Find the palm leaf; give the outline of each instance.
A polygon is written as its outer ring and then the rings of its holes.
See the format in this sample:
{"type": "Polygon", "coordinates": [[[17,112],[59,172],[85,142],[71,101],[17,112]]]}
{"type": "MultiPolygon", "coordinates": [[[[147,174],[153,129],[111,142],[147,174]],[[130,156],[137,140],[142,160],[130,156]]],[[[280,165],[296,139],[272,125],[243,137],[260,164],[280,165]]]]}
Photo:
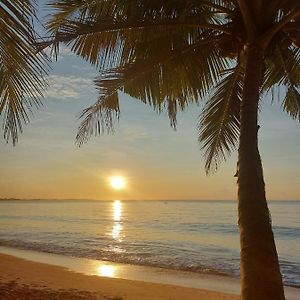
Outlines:
{"type": "Polygon", "coordinates": [[[78,118],[83,119],[80,125],[76,137],[76,143],[80,146],[88,140],[91,135],[97,135],[103,133],[106,129],[107,133],[114,132],[114,124],[119,118],[120,109],[119,108],[119,101],[117,93],[114,93],[109,96],[101,99],[91,106],[85,109],[78,118]]]}
{"type": "Polygon", "coordinates": [[[274,86],[281,87],[279,86],[284,86],[286,90],[286,94],[283,100],[282,106],[283,110],[289,114],[293,119],[299,119],[299,94],[298,89],[300,85],[300,50],[295,48],[287,49],[283,49],[278,46],[272,57],[268,61],[268,65],[265,82],[263,88],[264,92],[268,92],[271,88],[274,89],[274,86]]]}
{"type": "Polygon", "coordinates": [[[242,80],[241,67],[237,65],[237,67],[229,71],[229,75],[228,73],[217,86],[214,93],[207,103],[201,115],[198,127],[200,132],[199,139],[202,148],[205,152],[206,163],[205,166],[206,172],[209,173],[212,169],[216,170],[219,164],[222,160],[226,160],[227,156],[235,149],[238,141],[240,124],[240,103],[242,95],[242,80]]]}
{"type": "MultiPolygon", "coordinates": [[[[227,27],[219,21],[218,14],[216,11],[216,6],[220,10],[223,6],[212,1],[184,1],[174,0],[170,2],[158,1],[139,1],[135,0],[125,1],[108,0],[106,1],[92,1],[76,0],[68,1],[65,0],[61,1],[51,1],[49,5],[57,11],[50,19],[46,25],[51,36],[49,40],[41,42],[39,45],[41,49],[50,45],[54,47],[55,54],[58,50],[58,45],[61,42],[71,45],[73,51],[93,64],[101,67],[110,65],[111,68],[121,54],[124,61],[124,52],[133,52],[129,50],[141,36],[141,32],[149,36],[160,34],[166,36],[177,30],[181,30],[182,27],[190,28],[186,33],[190,39],[194,38],[199,39],[199,34],[204,30],[213,31],[217,33],[223,32],[227,32],[227,27]],[[108,58],[111,64],[106,63],[108,58]]],[[[225,4],[223,9],[228,10],[225,4]]]]}
{"type": "MultiPolygon", "coordinates": [[[[96,120],[102,117],[101,111],[105,108],[105,120],[109,109],[105,104],[107,99],[118,97],[118,89],[136,98],[153,107],[155,111],[159,112],[167,110],[170,120],[171,125],[175,128],[177,111],[179,109],[183,110],[189,103],[197,103],[219,79],[218,74],[227,67],[226,60],[218,58],[214,48],[217,41],[216,37],[188,45],[182,45],[175,50],[173,43],[167,47],[162,47],[160,52],[155,52],[150,50],[148,55],[124,66],[120,66],[114,69],[104,72],[100,77],[96,79],[96,85],[100,93],[100,98],[97,103],[86,110],[82,116],[84,119],[79,128],[77,139],[78,144],[82,144],[87,138],[89,134],[84,133],[104,132],[106,130],[97,130],[90,128],[101,125],[107,125],[110,132],[112,123],[108,122],[102,122],[98,123],[96,120]],[[100,108],[98,112],[96,108],[100,108]]],[[[111,107],[112,115],[115,115],[116,107],[111,107]]],[[[111,116],[111,120],[118,119],[111,116]]]]}
{"type": "Polygon", "coordinates": [[[288,113],[293,119],[297,119],[300,123],[300,94],[297,89],[293,86],[290,86],[287,90],[287,92],[283,101],[283,102],[282,106],[284,111],[288,113]]]}
{"type": "Polygon", "coordinates": [[[46,85],[42,75],[47,73],[47,61],[45,57],[42,53],[36,54],[36,49],[33,45],[35,44],[35,33],[32,24],[32,20],[35,16],[35,11],[32,1],[27,0],[25,1],[10,1],[6,0],[1,2],[0,17],[0,25],[1,29],[0,36],[0,47],[1,51],[0,60],[0,113],[3,117],[4,136],[7,141],[11,139],[14,145],[18,139],[18,132],[22,130],[22,124],[29,122],[29,116],[32,106],[39,106],[43,91],[46,85]]]}
{"type": "Polygon", "coordinates": [[[300,85],[300,50],[296,48],[289,48],[285,49],[279,45],[275,49],[271,56],[270,55],[266,61],[266,71],[264,83],[262,88],[263,92],[269,92],[273,86],[281,86],[300,85]]]}

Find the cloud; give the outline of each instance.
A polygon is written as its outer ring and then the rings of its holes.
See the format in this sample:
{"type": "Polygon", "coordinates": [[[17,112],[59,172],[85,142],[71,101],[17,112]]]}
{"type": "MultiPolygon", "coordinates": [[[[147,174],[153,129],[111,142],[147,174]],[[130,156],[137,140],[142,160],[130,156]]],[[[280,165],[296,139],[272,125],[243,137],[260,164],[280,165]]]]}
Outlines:
{"type": "Polygon", "coordinates": [[[85,71],[95,71],[95,70],[92,66],[88,64],[84,66],[82,65],[76,65],[75,64],[71,65],[72,68],[76,70],[85,71]]]}
{"type": "Polygon", "coordinates": [[[124,141],[129,142],[134,142],[147,139],[147,141],[150,137],[149,133],[145,130],[142,128],[137,128],[139,127],[135,125],[135,127],[126,128],[122,133],[122,138],[123,136],[124,141]]]}
{"type": "Polygon", "coordinates": [[[69,100],[80,99],[84,93],[85,94],[90,93],[90,91],[95,89],[92,78],[85,78],[72,75],[71,76],[55,75],[50,75],[49,78],[49,87],[45,94],[46,99],[48,97],[54,99],[65,100],[69,100]]]}
{"type": "Polygon", "coordinates": [[[65,47],[60,47],[59,54],[64,57],[65,56],[74,55],[69,48],[65,47]]]}
{"type": "MultiPolygon", "coordinates": [[[[60,46],[59,50],[59,54],[57,58],[57,61],[60,61],[64,59],[65,57],[70,56],[75,56],[70,49],[64,46],[60,46]]],[[[51,47],[49,47],[44,50],[45,54],[52,58],[53,56],[53,55],[51,47]]]]}

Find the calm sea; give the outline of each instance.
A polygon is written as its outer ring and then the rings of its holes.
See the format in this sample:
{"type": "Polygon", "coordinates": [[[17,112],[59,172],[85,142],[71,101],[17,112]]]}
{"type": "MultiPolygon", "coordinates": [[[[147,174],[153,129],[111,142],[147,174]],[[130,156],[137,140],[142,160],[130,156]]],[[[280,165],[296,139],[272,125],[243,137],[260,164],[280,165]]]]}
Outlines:
{"type": "MultiPolygon", "coordinates": [[[[217,273],[238,276],[239,270],[239,242],[236,205],[235,201],[80,201],[43,201],[0,201],[0,245],[80,257],[143,265],[158,266],[173,269],[186,270],[202,273],[217,273]]],[[[270,202],[274,231],[284,280],[287,285],[300,286],[300,201],[270,202]]]]}

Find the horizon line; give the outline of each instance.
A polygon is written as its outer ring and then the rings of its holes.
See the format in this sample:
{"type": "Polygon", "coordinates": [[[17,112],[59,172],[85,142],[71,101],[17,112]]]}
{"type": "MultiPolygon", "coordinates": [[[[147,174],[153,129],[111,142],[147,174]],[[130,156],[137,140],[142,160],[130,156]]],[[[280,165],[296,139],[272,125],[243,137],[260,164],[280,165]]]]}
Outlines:
{"type": "MultiPolygon", "coordinates": [[[[239,201],[236,199],[96,199],[76,198],[20,198],[10,197],[6,197],[4,198],[0,198],[0,201],[118,201],[116,200],[123,201],[207,201],[239,201]]],[[[300,201],[300,199],[267,199],[267,201],[300,201]]]]}

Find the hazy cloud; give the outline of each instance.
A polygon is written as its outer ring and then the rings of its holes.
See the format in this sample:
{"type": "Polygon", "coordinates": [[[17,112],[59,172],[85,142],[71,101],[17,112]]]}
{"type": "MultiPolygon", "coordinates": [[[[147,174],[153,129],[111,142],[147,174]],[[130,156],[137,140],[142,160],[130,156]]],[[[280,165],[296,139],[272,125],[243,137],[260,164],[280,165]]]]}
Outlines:
{"type": "Polygon", "coordinates": [[[46,93],[45,92],[45,97],[50,97],[54,99],[65,100],[79,99],[82,93],[86,94],[86,93],[91,91],[91,89],[95,89],[92,78],[85,78],[72,75],[71,76],[55,75],[51,75],[49,78],[49,87],[46,93]]]}

